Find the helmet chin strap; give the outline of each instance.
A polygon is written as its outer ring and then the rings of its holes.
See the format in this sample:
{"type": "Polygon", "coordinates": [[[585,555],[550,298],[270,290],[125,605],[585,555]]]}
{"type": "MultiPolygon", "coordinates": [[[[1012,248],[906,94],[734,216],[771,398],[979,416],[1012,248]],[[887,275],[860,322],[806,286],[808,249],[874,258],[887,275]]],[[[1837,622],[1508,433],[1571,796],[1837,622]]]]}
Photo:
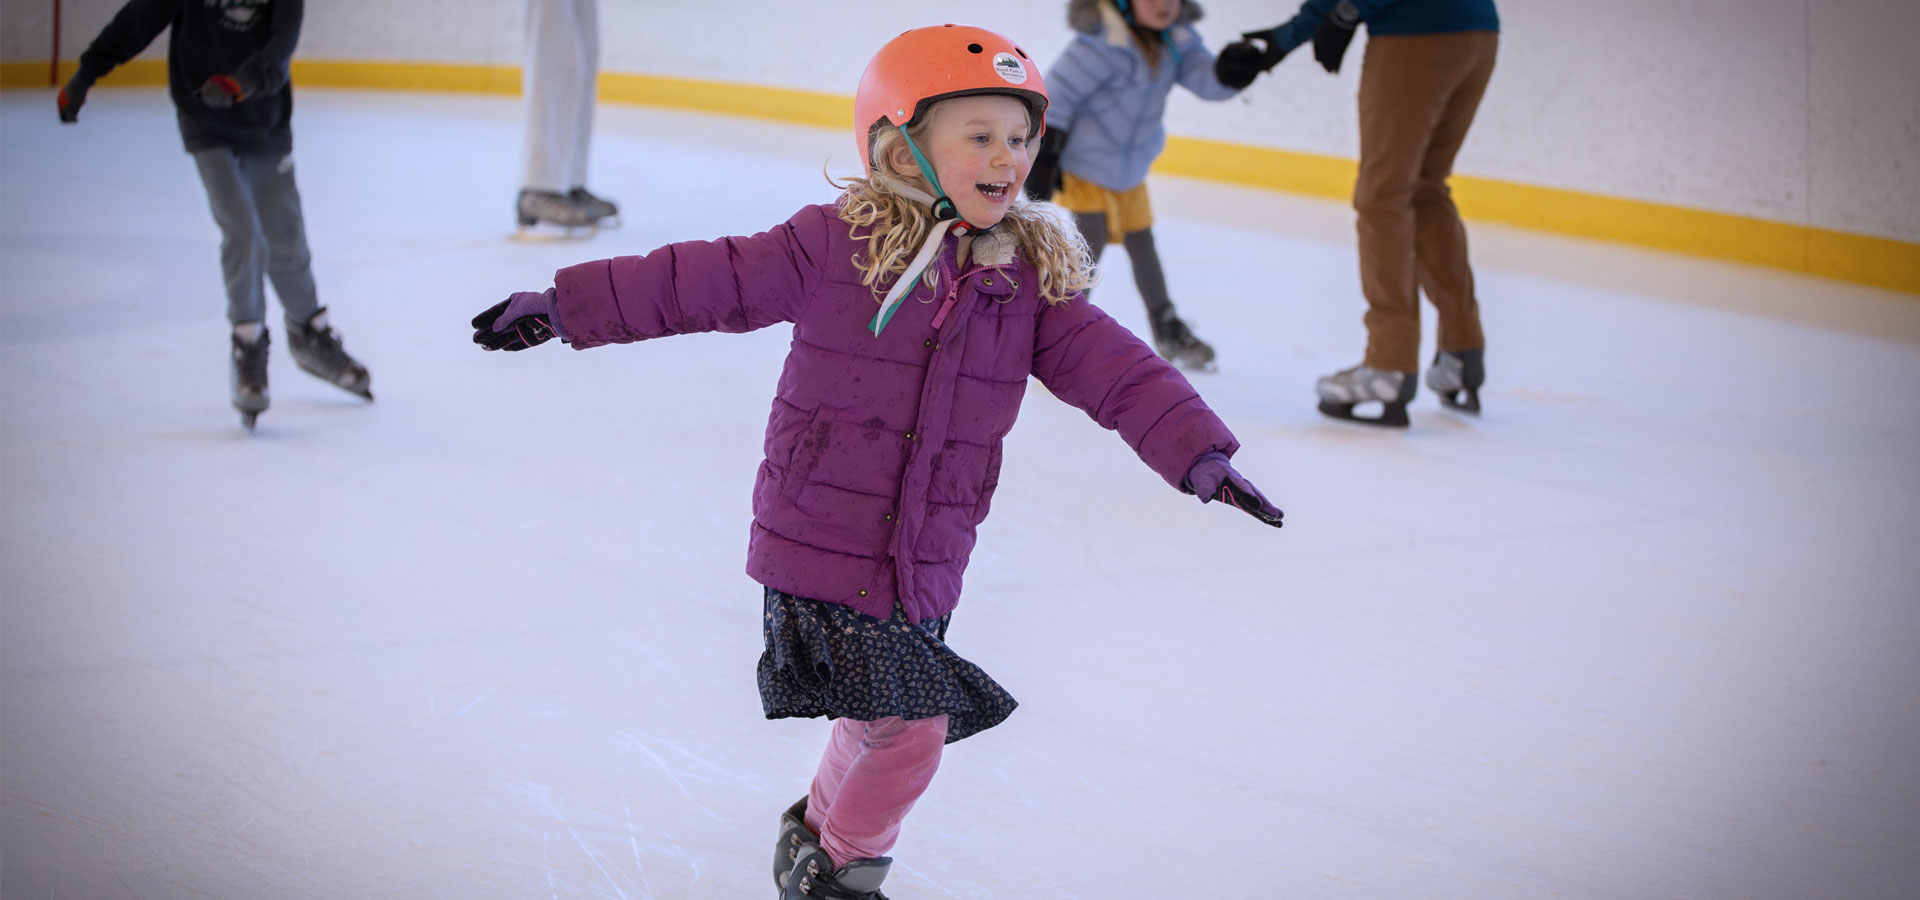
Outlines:
{"type": "Polygon", "coordinates": [[[868,324],[868,329],[877,337],[910,292],[924,279],[933,259],[948,232],[958,235],[984,233],[991,229],[978,227],[961,218],[956,206],[941,186],[933,167],[911,138],[902,130],[901,134],[920,169],[936,194],[931,195],[907,183],[878,172],[873,179],[916,202],[927,204],[931,210],[935,223],[902,274],[882,301],[880,309],[868,324]]]}
{"type": "Polygon", "coordinates": [[[983,230],[960,217],[957,207],[942,187],[932,166],[910,135],[903,128],[900,133],[920,170],[933,189],[935,196],[922,201],[930,203],[932,213],[936,221],[954,220],[955,224],[953,229],[955,234],[965,234],[969,232],[983,230]]]}

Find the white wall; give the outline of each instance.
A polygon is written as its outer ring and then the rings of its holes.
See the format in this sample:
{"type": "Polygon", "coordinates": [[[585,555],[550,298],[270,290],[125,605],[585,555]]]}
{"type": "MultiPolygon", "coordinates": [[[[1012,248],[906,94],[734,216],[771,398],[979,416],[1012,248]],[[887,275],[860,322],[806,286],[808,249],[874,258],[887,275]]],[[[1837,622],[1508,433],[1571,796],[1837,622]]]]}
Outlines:
{"type": "MultiPolygon", "coordinates": [[[[1920,14],[1919,0],[1506,0],[1499,66],[1457,170],[1470,174],[1920,242],[1920,14]]],[[[871,51],[903,28],[963,18],[1016,37],[1045,62],[1068,41],[1063,2],[980,0],[965,6],[907,0],[842,0],[835,2],[601,0],[603,69],[759,84],[850,94],[871,51]]],[[[312,0],[301,53],[304,58],[515,64],[520,55],[523,0],[312,0]]],[[[1354,104],[1363,37],[1339,77],[1324,74],[1303,48],[1234,102],[1206,105],[1182,94],[1170,107],[1169,126],[1177,134],[1349,157],[1356,155],[1354,104]]],[[[49,0],[0,0],[0,56],[12,62],[45,59],[49,0]]],[[[1291,0],[1211,0],[1200,31],[1216,47],[1242,30],[1272,25],[1293,11],[1291,0]]],[[[63,0],[66,58],[76,56],[118,6],[117,0],[63,0]]]]}

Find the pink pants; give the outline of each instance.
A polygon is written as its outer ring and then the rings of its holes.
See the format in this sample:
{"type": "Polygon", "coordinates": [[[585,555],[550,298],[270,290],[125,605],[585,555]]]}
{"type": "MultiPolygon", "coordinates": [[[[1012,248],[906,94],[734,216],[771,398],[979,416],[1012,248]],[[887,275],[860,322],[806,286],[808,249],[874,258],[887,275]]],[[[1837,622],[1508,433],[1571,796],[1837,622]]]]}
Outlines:
{"type": "Polygon", "coordinates": [[[881,857],[896,844],[903,819],[929,785],[939,765],[949,718],[945,716],[908,721],[895,716],[869,722],[838,718],[811,787],[805,819],[837,868],[853,860],[881,857]]]}

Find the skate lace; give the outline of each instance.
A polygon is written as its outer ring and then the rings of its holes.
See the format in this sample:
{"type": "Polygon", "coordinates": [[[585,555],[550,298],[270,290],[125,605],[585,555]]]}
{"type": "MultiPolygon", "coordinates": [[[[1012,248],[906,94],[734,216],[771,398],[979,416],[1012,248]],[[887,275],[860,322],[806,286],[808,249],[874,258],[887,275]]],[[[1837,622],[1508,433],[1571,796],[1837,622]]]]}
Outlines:
{"type": "Polygon", "coordinates": [[[595,217],[585,201],[571,196],[548,192],[528,191],[521,197],[520,206],[524,212],[547,223],[567,227],[585,226],[593,223],[595,217]]]}
{"type": "Polygon", "coordinates": [[[829,871],[820,864],[821,856],[813,856],[806,859],[805,870],[797,873],[800,877],[797,887],[800,895],[821,900],[887,900],[886,895],[877,888],[870,891],[860,891],[841,884],[835,876],[840,873],[829,871]]]}
{"type": "Polygon", "coordinates": [[[604,216],[617,215],[617,207],[613,202],[592,193],[583,187],[575,187],[569,193],[569,198],[577,202],[587,205],[595,215],[604,216]]]}
{"type": "Polygon", "coordinates": [[[257,382],[266,376],[268,353],[266,339],[262,339],[253,343],[237,342],[235,353],[241,372],[249,382],[257,382]]]}
{"type": "Polygon", "coordinates": [[[1340,370],[1326,380],[1348,396],[1353,402],[1380,401],[1391,401],[1399,398],[1405,378],[1405,374],[1382,370],[1372,369],[1363,364],[1351,368],[1340,370]]]}
{"type": "Polygon", "coordinates": [[[333,369],[346,368],[351,362],[351,358],[346,352],[336,333],[329,327],[319,329],[300,328],[298,337],[305,351],[317,361],[333,369]]]}

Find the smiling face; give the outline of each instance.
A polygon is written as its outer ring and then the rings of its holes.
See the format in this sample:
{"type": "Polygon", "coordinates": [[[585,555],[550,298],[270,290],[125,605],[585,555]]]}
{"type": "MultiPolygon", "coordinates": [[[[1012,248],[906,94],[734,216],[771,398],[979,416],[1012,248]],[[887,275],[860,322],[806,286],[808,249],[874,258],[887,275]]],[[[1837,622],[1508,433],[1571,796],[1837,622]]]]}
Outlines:
{"type": "MultiPolygon", "coordinates": [[[[929,111],[924,129],[916,132],[915,139],[934,168],[940,183],[965,221],[983,229],[998,223],[1011,207],[1030,169],[1028,106],[1020,100],[1008,95],[979,95],[942,100],[929,111]]],[[[898,171],[913,172],[918,169],[903,141],[890,147],[891,162],[898,171]]]]}
{"type": "Polygon", "coordinates": [[[1182,5],[1182,0],[1133,0],[1132,6],[1135,22],[1142,27],[1155,31],[1163,30],[1171,26],[1179,15],[1182,5]]]}

